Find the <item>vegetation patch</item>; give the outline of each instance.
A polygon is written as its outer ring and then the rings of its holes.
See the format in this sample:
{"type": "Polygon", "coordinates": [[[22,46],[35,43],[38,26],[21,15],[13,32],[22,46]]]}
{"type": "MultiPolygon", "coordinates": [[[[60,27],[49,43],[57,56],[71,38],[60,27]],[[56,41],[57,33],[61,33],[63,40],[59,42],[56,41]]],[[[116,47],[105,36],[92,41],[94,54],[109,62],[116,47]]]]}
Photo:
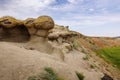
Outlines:
{"type": "Polygon", "coordinates": [[[89,60],[88,56],[87,55],[83,57],[83,60],[89,60]]]}
{"type": "Polygon", "coordinates": [[[83,73],[76,72],[76,74],[79,79],[80,80],[84,80],[85,76],[84,77],[83,73]]]}
{"type": "Polygon", "coordinates": [[[58,73],[55,73],[53,69],[49,67],[46,67],[45,69],[44,67],[45,73],[41,73],[38,75],[35,76],[31,76],[27,79],[30,80],[65,80],[61,78],[56,74],[58,73]]]}
{"type": "Polygon", "coordinates": [[[104,48],[96,51],[97,55],[98,54],[108,62],[113,64],[113,65],[118,67],[120,70],[120,46],[118,47],[104,48]]]}
{"type": "Polygon", "coordinates": [[[94,64],[90,64],[90,68],[93,69],[96,67],[94,64]]]}
{"type": "Polygon", "coordinates": [[[74,49],[78,49],[79,46],[80,48],[80,44],[78,40],[73,40],[73,47],[74,49]]]}

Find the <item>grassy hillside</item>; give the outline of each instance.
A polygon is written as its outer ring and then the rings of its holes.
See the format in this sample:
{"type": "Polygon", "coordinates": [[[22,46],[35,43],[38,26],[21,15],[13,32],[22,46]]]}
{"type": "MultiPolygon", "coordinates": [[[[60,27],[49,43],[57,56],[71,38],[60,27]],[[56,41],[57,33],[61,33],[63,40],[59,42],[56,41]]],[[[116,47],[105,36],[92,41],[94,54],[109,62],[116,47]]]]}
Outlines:
{"type": "Polygon", "coordinates": [[[102,57],[107,61],[118,67],[120,70],[120,46],[118,47],[114,47],[108,48],[104,48],[96,51],[97,53],[98,54],[102,57]]]}

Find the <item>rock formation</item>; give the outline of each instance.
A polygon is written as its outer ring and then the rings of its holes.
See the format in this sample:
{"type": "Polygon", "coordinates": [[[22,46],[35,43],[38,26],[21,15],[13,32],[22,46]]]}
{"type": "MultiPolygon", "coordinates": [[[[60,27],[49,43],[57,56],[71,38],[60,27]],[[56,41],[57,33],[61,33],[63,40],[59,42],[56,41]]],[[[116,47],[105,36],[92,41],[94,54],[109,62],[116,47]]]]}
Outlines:
{"type": "Polygon", "coordinates": [[[108,75],[104,73],[104,76],[100,79],[103,80],[113,80],[113,78],[108,75]]]}
{"type": "Polygon", "coordinates": [[[67,26],[54,25],[54,22],[52,18],[48,16],[41,16],[35,19],[36,18],[29,18],[25,20],[18,20],[10,16],[0,17],[0,70],[0,80],[26,80],[30,77],[42,72],[44,68],[48,67],[52,67],[58,75],[59,73],[62,78],[66,78],[63,80],[79,80],[77,75],[76,72],[78,72],[84,76],[86,80],[120,80],[120,72],[117,68],[116,70],[116,65],[112,65],[106,62],[102,59],[98,55],[94,54],[94,50],[100,49],[104,47],[120,46],[120,39],[116,38],[103,38],[91,37],[85,36],[77,32],[69,30],[67,26]],[[102,73],[107,73],[105,74],[102,73]]]}
{"type": "Polygon", "coordinates": [[[28,30],[30,35],[32,36],[36,33],[36,29],[33,27],[35,27],[34,22],[35,19],[33,18],[29,18],[23,21],[23,22],[25,26],[26,26],[28,30]]]}
{"type": "Polygon", "coordinates": [[[37,34],[38,35],[42,37],[47,37],[49,33],[49,30],[53,28],[54,26],[54,22],[52,18],[48,16],[41,16],[37,18],[34,23],[35,23],[35,28],[38,29],[37,34]]]}
{"type": "Polygon", "coordinates": [[[20,42],[29,41],[31,37],[36,36],[46,38],[48,36],[49,32],[49,30],[53,28],[54,26],[54,22],[52,18],[48,16],[41,16],[36,19],[30,18],[27,19],[22,21],[20,20],[18,20],[12,17],[8,16],[3,16],[5,17],[1,17],[0,20],[0,41],[7,41],[20,42]]]}
{"type": "Polygon", "coordinates": [[[8,41],[19,42],[28,41],[30,37],[29,33],[27,29],[23,24],[22,21],[18,20],[15,19],[15,18],[8,16],[3,16],[5,17],[1,17],[0,20],[0,41],[8,41]]]}

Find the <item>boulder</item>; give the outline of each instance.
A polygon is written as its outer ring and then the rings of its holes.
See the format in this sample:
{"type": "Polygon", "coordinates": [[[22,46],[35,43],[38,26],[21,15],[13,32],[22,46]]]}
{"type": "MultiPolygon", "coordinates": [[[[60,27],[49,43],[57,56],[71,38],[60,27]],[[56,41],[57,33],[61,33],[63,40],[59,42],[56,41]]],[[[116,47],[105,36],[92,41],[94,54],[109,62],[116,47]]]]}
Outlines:
{"type": "Polygon", "coordinates": [[[36,34],[42,37],[47,37],[49,33],[49,30],[53,28],[54,28],[54,23],[53,19],[49,16],[42,16],[38,17],[34,22],[36,30],[37,28],[37,33],[36,34]]]}
{"type": "Polygon", "coordinates": [[[53,19],[49,16],[41,16],[37,18],[34,23],[35,23],[35,28],[39,29],[48,30],[52,29],[54,27],[54,23],[53,19]]]}
{"type": "Polygon", "coordinates": [[[104,73],[104,76],[100,79],[103,80],[113,80],[113,78],[108,75],[104,73]]]}
{"type": "Polygon", "coordinates": [[[29,19],[24,20],[23,24],[24,22],[24,24],[27,28],[31,36],[35,35],[40,37],[44,37],[44,38],[48,37],[49,31],[51,29],[54,27],[54,22],[52,18],[48,16],[41,16],[36,19],[32,18],[27,18],[29,19]]]}

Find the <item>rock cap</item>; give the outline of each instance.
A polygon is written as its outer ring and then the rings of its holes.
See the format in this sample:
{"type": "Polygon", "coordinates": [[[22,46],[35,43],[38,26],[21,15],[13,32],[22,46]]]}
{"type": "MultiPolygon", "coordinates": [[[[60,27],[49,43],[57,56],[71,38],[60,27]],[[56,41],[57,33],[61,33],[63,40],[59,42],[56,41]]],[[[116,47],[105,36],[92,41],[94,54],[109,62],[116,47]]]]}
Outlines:
{"type": "Polygon", "coordinates": [[[18,20],[13,17],[9,16],[4,16],[0,18],[0,26],[2,26],[8,28],[12,28],[18,26],[16,25],[21,25],[22,23],[22,21],[18,20]]]}
{"type": "Polygon", "coordinates": [[[41,16],[36,19],[34,23],[35,23],[35,28],[39,29],[48,30],[54,28],[54,23],[53,19],[49,16],[43,15],[45,16],[41,16]]]}

